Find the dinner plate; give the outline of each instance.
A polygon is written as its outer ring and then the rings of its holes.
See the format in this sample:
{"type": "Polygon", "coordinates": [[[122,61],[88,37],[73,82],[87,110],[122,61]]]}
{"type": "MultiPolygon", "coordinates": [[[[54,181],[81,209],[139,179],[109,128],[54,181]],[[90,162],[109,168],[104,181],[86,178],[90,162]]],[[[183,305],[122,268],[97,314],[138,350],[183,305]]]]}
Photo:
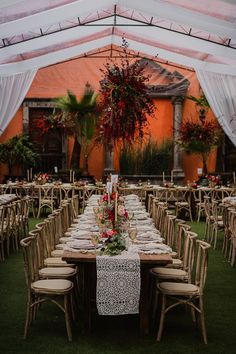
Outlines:
{"type": "Polygon", "coordinates": [[[96,248],[89,242],[90,243],[86,242],[67,242],[67,246],[71,248],[78,249],[85,249],[87,250],[96,248]]]}
{"type": "Polygon", "coordinates": [[[91,224],[79,224],[79,228],[78,226],[77,230],[90,230],[92,226],[91,224]]]}

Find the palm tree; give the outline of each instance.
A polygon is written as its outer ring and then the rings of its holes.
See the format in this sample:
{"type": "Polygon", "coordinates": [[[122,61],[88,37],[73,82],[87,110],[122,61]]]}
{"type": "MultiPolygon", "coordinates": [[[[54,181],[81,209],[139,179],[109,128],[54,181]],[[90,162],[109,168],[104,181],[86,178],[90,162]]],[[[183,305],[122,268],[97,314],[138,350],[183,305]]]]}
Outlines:
{"type": "Polygon", "coordinates": [[[89,156],[95,145],[92,141],[94,137],[95,132],[97,125],[99,114],[97,102],[97,95],[87,82],[82,98],[78,101],[74,93],[70,91],[68,91],[66,96],[59,98],[55,99],[56,109],[61,110],[54,115],[59,115],[62,122],[67,130],[68,134],[74,137],[75,141],[73,153],[77,153],[78,159],[80,154],[80,148],[84,158],[84,172],[88,174],[88,160],[89,156]]]}

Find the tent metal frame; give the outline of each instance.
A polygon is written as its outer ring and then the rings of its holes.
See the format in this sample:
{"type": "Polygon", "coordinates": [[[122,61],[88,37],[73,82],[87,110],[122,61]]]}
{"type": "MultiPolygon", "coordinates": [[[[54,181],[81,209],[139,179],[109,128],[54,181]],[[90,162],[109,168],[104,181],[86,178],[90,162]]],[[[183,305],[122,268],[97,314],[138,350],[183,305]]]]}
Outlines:
{"type": "MultiPolygon", "coordinates": [[[[44,37],[49,36],[53,34],[68,30],[72,28],[80,27],[84,26],[101,27],[113,27],[113,31],[116,26],[123,27],[150,27],[157,28],[171,32],[180,34],[184,36],[196,38],[196,39],[215,44],[220,46],[227,47],[232,49],[236,49],[236,44],[232,45],[230,38],[225,39],[223,43],[212,39],[210,39],[210,33],[208,38],[204,38],[193,33],[193,28],[185,29],[182,25],[178,25],[182,28],[182,31],[173,29],[173,22],[170,22],[170,26],[164,26],[153,23],[154,20],[153,15],[149,21],[137,19],[131,16],[126,16],[121,14],[117,14],[117,9],[115,4],[113,12],[108,15],[103,16],[97,11],[97,18],[92,20],[82,20],[78,17],[76,18],[76,22],[70,26],[67,24],[64,29],[60,23],[56,24],[60,27],[58,29],[48,32],[51,26],[47,29],[39,28],[39,33],[35,32],[35,36],[30,38],[25,38],[23,34],[19,35],[21,39],[14,41],[15,35],[10,38],[5,38],[1,39],[3,45],[0,45],[0,49],[4,48],[28,41],[31,41],[40,37],[44,37]],[[127,20],[131,20],[139,23],[131,24],[130,23],[124,24],[117,24],[117,19],[120,18],[127,20]],[[102,19],[108,19],[110,18],[114,20],[108,24],[101,24],[95,22],[102,19]]],[[[218,36],[220,41],[224,40],[218,36]]]]}

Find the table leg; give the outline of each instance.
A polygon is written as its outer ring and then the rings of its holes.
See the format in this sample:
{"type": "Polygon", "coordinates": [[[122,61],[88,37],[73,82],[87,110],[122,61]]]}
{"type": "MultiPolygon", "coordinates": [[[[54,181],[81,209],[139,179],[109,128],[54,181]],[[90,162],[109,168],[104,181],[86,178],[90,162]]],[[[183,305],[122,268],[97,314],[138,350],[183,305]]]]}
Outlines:
{"type": "Polygon", "coordinates": [[[143,265],[141,268],[141,281],[140,302],[140,312],[139,316],[140,320],[140,327],[139,325],[140,331],[140,336],[144,336],[149,334],[149,310],[150,290],[150,282],[151,278],[149,273],[150,265],[143,265]]]}

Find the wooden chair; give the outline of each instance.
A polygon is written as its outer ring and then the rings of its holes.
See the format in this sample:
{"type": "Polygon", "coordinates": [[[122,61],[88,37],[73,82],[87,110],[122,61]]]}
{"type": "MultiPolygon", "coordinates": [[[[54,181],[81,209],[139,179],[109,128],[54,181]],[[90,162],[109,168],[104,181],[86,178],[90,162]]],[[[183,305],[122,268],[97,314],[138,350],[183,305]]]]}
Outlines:
{"type": "Polygon", "coordinates": [[[157,289],[161,296],[161,314],[159,328],[157,336],[157,341],[160,341],[162,337],[164,322],[166,313],[172,309],[179,305],[185,305],[189,306],[192,310],[194,322],[196,320],[195,315],[198,314],[200,318],[200,321],[203,339],[205,344],[207,344],[207,336],[205,324],[203,301],[203,292],[207,274],[208,258],[208,251],[211,246],[207,243],[201,240],[197,240],[198,249],[197,254],[195,281],[192,283],[168,282],[161,282],[157,284],[157,289]],[[171,300],[171,305],[167,304],[167,300],[171,300]]]}
{"type": "Polygon", "coordinates": [[[48,209],[51,213],[58,205],[60,200],[60,198],[58,194],[59,190],[57,187],[51,186],[38,186],[38,209],[37,218],[39,218],[41,214],[42,210],[48,209]]]}
{"type": "Polygon", "coordinates": [[[192,215],[191,204],[191,192],[189,188],[176,188],[175,194],[176,192],[176,197],[177,201],[175,202],[176,212],[177,218],[181,212],[183,212],[187,213],[191,221],[193,221],[192,215]]]}
{"type": "Polygon", "coordinates": [[[222,209],[220,206],[218,201],[216,200],[212,200],[212,231],[210,241],[211,244],[213,244],[214,249],[216,248],[218,236],[218,231],[224,229],[224,226],[222,216],[222,209]]]}
{"type": "Polygon", "coordinates": [[[212,231],[213,223],[214,222],[212,214],[212,209],[211,198],[208,196],[204,196],[204,202],[205,214],[206,218],[205,225],[204,239],[208,242],[210,242],[211,235],[212,231]]]}
{"type": "Polygon", "coordinates": [[[197,235],[196,233],[189,231],[185,231],[184,244],[183,265],[182,269],[179,269],[172,267],[171,263],[169,267],[156,267],[151,269],[150,273],[156,277],[157,277],[157,282],[164,281],[191,282],[191,277],[194,260],[194,252],[197,235]]]}
{"type": "Polygon", "coordinates": [[[19,241],[23,249],[24,265],[27,289],[27,304],[25,325],[24,334],[24,338],[27,337],[30,324],[32,323],[36,316],[39,305],[49,300],[60,308],[64,313],[65,317],[65,321],[68,339],[70,342],[72,339],[71,323],[70,319],[71,315],[71,298],[74,285],[70,280],[64,279],[40,279],[39,276],[36,259],[37,259],[38,253],[35,236],[30,236],[19,241]],[[60,298],[63,302],[63,306],[60,302],[60,298]]]}
{"type": "Polygon", "coordinates": [[[228,261],[230,262],[231,266],[234,266],[236,257],[236,209],[232,210],[230,208],[229,223],[229,248],[228,261]]]}

